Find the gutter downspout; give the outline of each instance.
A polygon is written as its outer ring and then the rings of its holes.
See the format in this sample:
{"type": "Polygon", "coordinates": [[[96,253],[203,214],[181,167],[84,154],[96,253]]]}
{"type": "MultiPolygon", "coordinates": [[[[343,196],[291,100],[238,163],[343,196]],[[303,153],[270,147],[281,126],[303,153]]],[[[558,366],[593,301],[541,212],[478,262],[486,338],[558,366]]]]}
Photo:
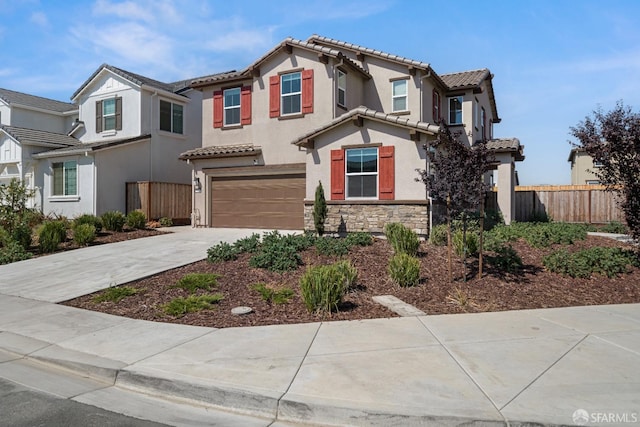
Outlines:
{"type": "MultiPolygon", "coordinates": [[[[431,77],[431,71],[430,68],[425,75],[420,78],[420,115],[419,120],[426,121],[423,116],[424,92],[424,80],[431,77]]],[[[427,199],[429,203],[429,237],[433,227],[433,199],[428,191],[427,193],[427,199]]],[[[428,155],[426,161],[426,171],[429,176],[430,173],[430,163],[428,155]]]]}
{"type": "Polygon", "coordinates": [[[151,134],[151,138],[149,140],[149,182],[153,182],[153,155],[152,144],[154,133],[153,119],[154,115],[154,96],[157,100],[158,93],[156,89],[151,95],[150,110],[150,116],[149,118],[150,122],[150,126],[149,133],[151,134]]]}

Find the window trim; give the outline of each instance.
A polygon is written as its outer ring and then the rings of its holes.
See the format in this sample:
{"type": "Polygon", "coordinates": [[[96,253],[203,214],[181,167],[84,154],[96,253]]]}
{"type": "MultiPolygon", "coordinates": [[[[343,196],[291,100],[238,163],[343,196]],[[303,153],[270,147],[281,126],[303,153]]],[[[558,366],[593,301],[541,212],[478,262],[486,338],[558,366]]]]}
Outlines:
{"type": "Polygon", "coordinates": [[[464,123],[464,117],[463,108],[464,96],[462,95],[458,95],[456,96],[452,96],[448,97],[448,115],[447,119],[449,125],[463,125],[464,123]],[[452,110],[451,107],[451,103],[454,99],[458,99],[460,103],[460,122],[451,122],[451,114],[452,110]]]}
{"type": "Polygon", "coordinates": [[[79,194],[78,175],[78,160],[65,160],[63,161],[51,162],[51,188],[50,197],[53,198],[67,199],[68,198],[78,198],[79,194]],[[67,185],[66,185],[68,169],[66,165],[70,163],[73,163],[75,167],[75,194],[65,194],[67,185]],[[54,166],[58,164],[62,165],[62,194],[56,194],[55,175],[56,168],[54,166]]]}
{"type": "Polygon", "coordinates": [[[390,81],[392,86],[391,95],[391,107],[392,113],[396,113],[405,112],[409,111],[409,105],[408,100],[409,88],[408,84],[409,78],[400,78],[398,79],[394,79],[390,81]],[[395,89],[395,83],[403,82],[405,86],[405,95],[394,95],[395,89]],[[400,98],[405,98],[405,109],[396,110],[394,101],[400,98]]]}
{"type": "Polygon", "coordinates": [[[232,87],[226,88],[222,90],[223,106],[222,112],[223,116],[223,127],[232,127],[241,126],[242,122],[242,113],[241,109],[242,103],[242,86],[232,87]],[[226,92],[235,90],[238,92],[238,102],[237,106],[226,106],[226,92]],[[238,113],[238,119],[237,123],[227,123],[227,116],[226,111],[232,109],[237,109],[238,113]]]}
{"type": "Polygon", "coordinates": [[[481,132],[481,136],[483,140],[487,140],[486,129],[486,111],[484,107],[481,107],[481,117],[480,122],[481,132]]]}
{"type": "Polygon", "coordinates": [[[163,99],[159,99],[159,111],[158,128],[160,131],[169,133],[177,135],[184,135],[184,105],[163,99]],[[162,129],[162,120],[161,111],[163,102],[169,104],[170,109],[169,112],[169,118],[170,130],[162,129]],[[174,106],[178,106],[182,108],[182,132],[177,132],[174,130],[175,126],[174,119],[174,106]]]}
{"type": "Polygon", "coordinates": [[[109,131],[115,131],[117,127],[116,116],[117,105],[116,104],[116,97],[112,98],[103,99],[101,105],[102,109],[101,115],[102,117],[102,132],[109,131]],[[113,114],[106,114],[105,111],[107,102],[113,102],[113,114]],[[106,125],[108,118],[113,118],[113,127],[108,129],[106,125]]]}
{"type": "Polygon", "coordinates": [[[432,118],[434,122],[439,122],[441,119],[441,96],[439,92],[434,87],[432,94],[432,118]]]}
{"type": "Polygon", "coordinates": [[[302,70],[285,73],[279,75],[280,83],[280,117],[297,116],[303,114],[302,109],[303,111],[302,102],[303,104],[302,95],[303,90],[302,85],[302,70]],[[283,78],[287,76],[291,76],[297,73],[300,84],[300,88],[298,92],[293,92],[285,94],[283,92],[284,89],[283,78]],[[300,101],[299,104],[299,111],[293,111],[288,113],[284,113],[284,100],[285,96],[288,97],[298,96],[300,101]]]}
{"type": "Polygon", "coordinates": [[[347,73],[337,68],[336,73],[336,104],[341,107],[346,108],[347,90],[347,73]],[[340,85],[341,75],[344,80],[344,85],[342,88],[340,85]],[[343,96],[343,101],[345,102],[340,103],[340,94],[342,90],[343,96]]]}
{"type": "Polygon", "coordinates": [[[380,193],[379,185],[380,165],[380,147],[376,145],[377,146],[372,146],[353,148],[348,148],[344,149],[344,158],[345,164],[344,174],[345,178],[344,183],[344,192],[345,200],[378,200],[380,193]],[[359,151],[366,150],[369,149],[375,149],[376,155],[376,172],[348,172],[348,157],[349,151],[359,151]],[[375,190],[376,192],[375,196],[351,196],[349,193],[349,178],[359,176],[375,176],[376,178],[375,190]]]}

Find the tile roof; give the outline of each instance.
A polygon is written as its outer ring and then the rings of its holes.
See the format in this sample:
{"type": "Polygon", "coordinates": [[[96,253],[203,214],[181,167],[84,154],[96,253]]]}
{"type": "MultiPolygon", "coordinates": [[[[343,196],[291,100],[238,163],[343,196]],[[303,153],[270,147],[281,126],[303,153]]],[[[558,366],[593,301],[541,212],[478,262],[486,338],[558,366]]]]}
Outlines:
{"type": "Polygon", "coordinates": [[[474,70],[454,73],[444,74],[440,76],[447,86],[451,89],[456,89],[476,87],[480,85],[484,80],[490,76],[490,71],[485,68],[484,69],[474,70]]]}
{"type": "Polygon", "coordinates": [[[312,139],[321,134],[355,117],[360,117],[397,126],[413,129],[434,135],[440,131],[440,127],[436,125],[425,122],[413,120],[400,116],[384,113],[362,106],[360,106],[339,117],[334,119],[323,126],[311,131],[292,141],[292,144],[300,146],[308,146],[312,139]]]}
{"type": "Polygon", "coordinates": [[[54,148],[67,147],[72,147],[82,144],[78,140],[65,134],[61,134],[12,126],[0,125],[0,129],[19,142],[20,144],[54,148]]]}
{"type": "Polygon", "coordinates": [[[488,150],[499,153],[502,152],[516,152],[515,161],[524,161],[524,153],[523,155],[524,146],[520,144],[519,138],[495,138],[487,141],[486,146],[488,150]]]}
{"type": "Polygon", "coordinates": [[[259,154],[262,152],[261,147],[250,144],[240,144],[236,145],[210,146],[187,151],[181,154],[179,158],[183,160],[192,159],[205,159],[209,158],[232,157],[259,154]]]}
{"type": "Polygon", "coordinates": [[[0,98],[10,105],[20,105],[47,110],[60,113],[65,113],[79,110],[78,109],[77,105],[70,103],[54,100],[11,90],[2,88],[0,88],[0,98]]]}
{"type": "Polygon", "coordinates": [[[142,141],[151,139],[151,134],[145,134],[136,137],[121,139],[101,141],[92,143],[81,143],[71,146],[32,155],[35,158],[41,158],[56,157],[77,154],[83,154],[87,152],[94,152],[99,150],[142,141]]]}

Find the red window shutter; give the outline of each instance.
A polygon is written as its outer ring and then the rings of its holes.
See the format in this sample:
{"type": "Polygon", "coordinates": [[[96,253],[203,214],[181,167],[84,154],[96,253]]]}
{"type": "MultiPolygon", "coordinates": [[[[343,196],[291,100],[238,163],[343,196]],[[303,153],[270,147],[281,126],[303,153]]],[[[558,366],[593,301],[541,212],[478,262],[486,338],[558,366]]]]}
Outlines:
{"type": "Polygon", "coordinates": [[[252,98],[251,86],[243,86],[241,89],[241,125],[247,125],[251,124],[251,96],[252,98]]]}
{"type": "Polygon", "coordinates": [[[280,76],[270,76],[270,117],[272,118],[281,116],[280,115],[280,76]]]}
{"type": "Polygon", "coordinates": [[[223,128],[223,93],[222,89],[217,91],[214,91],[213,96],[213,128],[223,128]]]}
{"type": "Polygon", "coordinates": [[[345,200],[345,153],[344,149],[339,149],[337,150],[331,150],[331,200],[345,200]]]}
{"type": "Polygon", "coordinates": [[[314,95],[313,78],[313,69],[307,70],[302,70],[302,113],[306,114],[313,113],[313,100],[314,95]]]}
{"type": "Polygon", "coordinates": [[[395,177],[394,146],[382,146],[379,150],[379,200],[395,200],[395,177]]]}

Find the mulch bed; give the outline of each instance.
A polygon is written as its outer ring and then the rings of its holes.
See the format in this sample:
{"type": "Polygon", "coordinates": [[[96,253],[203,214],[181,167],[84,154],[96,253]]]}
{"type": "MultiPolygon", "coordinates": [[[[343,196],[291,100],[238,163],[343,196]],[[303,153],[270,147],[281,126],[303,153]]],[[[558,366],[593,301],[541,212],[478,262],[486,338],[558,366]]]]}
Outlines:
{"type": "MultiPolygon", "coordinates": [[[[243,254],[235,261],[213,264],[201,261],[127,284],[141,291],[116,303],[109,302],[93,303],[94,294],[67,301],[66,305],[138,319],[222,328],[227,327],[300,323],[333,320],[350,320],[389,317],[396,317],[394,313],[371,300],[373,296],[390,294],[430,314],[496,311],[540,308],[640,302],[640,269],[634,267],[630,273],[614,278],[596,275],[589,279],[574,279],[545,271],[542,265],[542,257],[560,247],[533,249],[521,240],[513,245],[521,257],[525,266],[519,275],[506,275],[487,266],[481,279],[477,278],[477,260],[469,260],[467,267],[468,274],[465,282],[463,262],[454,255],[453,270],[454,282],[448,282],[447,249],[423,243],[419,255],[421,262],[421,284],[411,288],[400,288],[392,283],[386,270],[392,251],[386,240],[377,240],[370,247],[353,247],[348,257],[359,271],[358,288],[347,294],[338,312],[324,315],[308,313],[301,299],[298,282],[306,267],[302,266],[295,271],[280,274],[250,267],[247,263],[251,255],[243,254]],[[199,272],[219,273],[218,286],[213,292],[221,292],[225,297],[214,309],[189,314],[177,318],[164,314],[159,306],[178,296],[187,297],[188,293],[181,289],[172,287],[185,274],[199,272]],[[289,287],[295,291],[295,296],[286,304],[268,304],[250,285],[261,282],[276,287],[289,287]],[[253,307],[253,313],[241,316],[231,315],[231,309],[238,306],[253,307]]],[[[572,251],[595,246],[630,246],[602,237],[591,236],[567,248],[572,251]]],[[[337,258],[321,256],[312,248],[301,253],[305,266],[336,262],[337,258]]]]}

